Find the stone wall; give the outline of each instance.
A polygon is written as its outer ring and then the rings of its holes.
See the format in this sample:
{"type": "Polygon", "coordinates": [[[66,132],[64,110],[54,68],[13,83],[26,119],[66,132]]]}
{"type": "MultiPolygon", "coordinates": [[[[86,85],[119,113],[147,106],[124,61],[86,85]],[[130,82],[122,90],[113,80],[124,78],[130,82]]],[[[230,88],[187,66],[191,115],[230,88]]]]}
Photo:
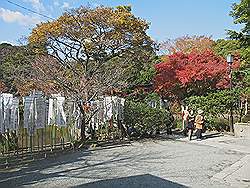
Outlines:
{"type": "Polygon", "coordinates": [[[239,137],[250,138],[250,123],[236,123],[234,126],[234,132],[236,137],[239,137]]]}

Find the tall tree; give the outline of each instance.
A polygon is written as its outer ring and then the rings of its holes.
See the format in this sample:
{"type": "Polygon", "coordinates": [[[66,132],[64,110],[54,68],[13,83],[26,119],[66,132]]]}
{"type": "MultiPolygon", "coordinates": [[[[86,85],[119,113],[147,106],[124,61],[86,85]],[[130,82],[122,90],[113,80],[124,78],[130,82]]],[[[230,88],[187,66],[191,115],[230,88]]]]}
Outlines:
{"type": "Polygon", "coordinates": [[[184,37],[180,37],[173,40],[170,39],[165,41],[160,44],[160,49],[166,54],[171,54],[179,52],[185,53],[189,53],[193,51],[202,52],[208,49],[212,49],[214,42],[211,38],[212,37],[200,36],[182,36],[184,37]]]}
{"type": "Polygon", "coordinates": [[[27,78],[31,73],[31,63],[34,59],[34,53],[30,47],[26,45],[17,46],[13,46],[9,44],[0,44],[0,79],[5,86],[5,92],[10,92],[17,95],[20,95],[24,94],[22,90],[19,89],[24,88],[27,86],[27,82],[23,82],[25,81],[19,82],[24,79],[22,78],[27,78]]]}
{"type": "Polygon", "coordinates": [[[30,43],[34,46],[38,44],[43,44],[47,49],[49,56],[40,56],[34,64],[34,69],[36,69],[36,76],[34,76],[39,82],[46,81],[53,89],[70,96],[76,100],[82,114],[81,138],[85,139],[85,124],[89,122],[86,119],[86,112],[83,108],[97,95],[101,95],[111,89],[126,85],[128,77],[126,74],[135,61],[135,59],[141,59],[138,57],[146,55],[144,52],[154,53],[153,42],[145,32],[150,27],[146,21],[136,17],[132,14],[130,6],[120,6],[116,8],[102,7],[93,8],[81,7],[70,11],[64,14],[56,20],[38,25],[32,32],[29,38],[30,43]]]}
{"type": "Polygon", "coordinates": [[[249,0],[241,0],[239,4],[235,3],[232,5],[232,11],[230,12],[230,16],[232,16],[235,24],[242,24],[243,26],[243,27],[240,32],[232,31],[233,30],[228,30],[228,35],[229,33],[230,38],[240,40],[242,46],[247,47],[249,47],[250,45],[250,20],[249,22],[250,16],[250,5],[249,0]]]}
{"type": "MultiPolygon", "coordinates": [[[[213,51],[209,50],[202,53],[194,52],[186,54],[180,52],[170,55],[168,55],[165,62],[160,63],[155,66],[157,72],[154,81],[156,91],[172,99],[182,100],[187,97],[194,95],[203,95],[211,91],[215,90],[219,88],[227,88],[229,83],[227,63],[226,63],[225,59],[220,56],[215,55],[213,51]]],[[[236,68],[240,65],[236,58],[233,68],[236,68]]]]}

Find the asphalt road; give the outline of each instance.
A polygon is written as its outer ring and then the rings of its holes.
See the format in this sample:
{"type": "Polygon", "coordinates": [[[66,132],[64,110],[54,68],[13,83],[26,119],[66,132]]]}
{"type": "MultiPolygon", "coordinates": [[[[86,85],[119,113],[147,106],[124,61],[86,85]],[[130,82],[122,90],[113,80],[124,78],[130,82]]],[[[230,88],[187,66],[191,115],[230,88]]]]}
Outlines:
{"type": "Polygon", "coordinates": [[[95,188],[150,188],[181,187],[224,187],[231,187],[226,183],[213,180],[210,178],[233,164],[245,156],[243,153],[226,149],[199,144],[198,141],[187,142],[168,140],[149,140],[142,142],[136,142],[122,146],[117,146],[91,151],[79,151],[31,163],[25,166],[10,170],[0,171],[0,187],[72,187],[95,188]]]}

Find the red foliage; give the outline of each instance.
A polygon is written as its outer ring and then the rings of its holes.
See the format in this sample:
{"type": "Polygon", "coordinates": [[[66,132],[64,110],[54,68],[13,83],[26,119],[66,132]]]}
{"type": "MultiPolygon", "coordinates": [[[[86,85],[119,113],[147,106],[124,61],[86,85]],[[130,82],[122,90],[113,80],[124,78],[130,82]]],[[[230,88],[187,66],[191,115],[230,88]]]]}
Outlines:
{"type": "MultiPolygon", "coordinates": [[[[157,73],[154,79],[155,90],[160,93],[164,95],[173,96],[180,98],[180,99],[193,94],[200,95],[209,90],[220,88],[224,88],[228,87],[229,83],[228,69],[228,65],[225,59],[221,57],[216,55],[210,50],[207,50],[202,53],[196,51],[186,54],[180,52],[167,56],[166,61],[155,65],[157,73]]],[[[233,70],[239,67],[239,60],[236,56],[233,66],[233,70]]]]}

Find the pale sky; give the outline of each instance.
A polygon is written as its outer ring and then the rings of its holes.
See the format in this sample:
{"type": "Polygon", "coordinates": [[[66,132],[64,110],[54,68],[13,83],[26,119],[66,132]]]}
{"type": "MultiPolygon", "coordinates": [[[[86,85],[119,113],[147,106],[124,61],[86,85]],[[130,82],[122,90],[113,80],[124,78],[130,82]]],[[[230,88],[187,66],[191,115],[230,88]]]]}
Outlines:
{"type": "MultiPolygon", "coordinates": [[[[172,39],[186,35],[201,35],[212,36],[213,39],[226,38],[226,29],[239,30],[240,26],[234,25],[233,20],[229,15],[232,3],[239,3],[240,0],[87,0],[89,1],[81,0],[10,0],[10,1],[45,15],[49,17],[56,18],[62,14],[66,10],[70,8],[76,8],[82,5],[89,5],[94,7],[101,5],[107,6],[130,5],[132,6],[132,11],[136,16],[144,19],[151,23],[148,33],[154,40],[161,41],[168,39],[172,39]]],[[[17,45],[19,39],[24,36],[28,36],[37,23],[48,21],[48,18],[42,17],[8,2],[8,0],[0,0],[0,42],[9,42],[17,45]]]]}

